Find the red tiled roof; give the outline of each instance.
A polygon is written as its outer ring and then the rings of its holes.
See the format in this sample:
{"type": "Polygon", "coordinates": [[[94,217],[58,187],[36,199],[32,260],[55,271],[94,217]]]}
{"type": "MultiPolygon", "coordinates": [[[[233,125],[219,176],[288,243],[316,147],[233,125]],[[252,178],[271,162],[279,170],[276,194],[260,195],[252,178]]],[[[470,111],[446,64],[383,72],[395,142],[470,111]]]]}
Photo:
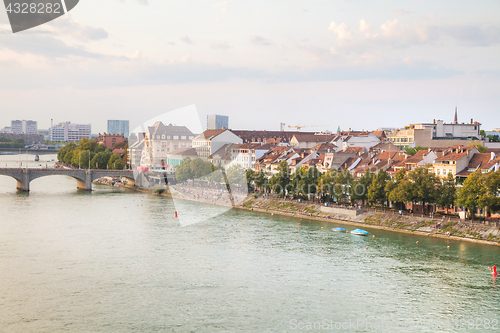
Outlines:
{"type": "Polygon", "coordinates": [[[327,135],[322,134],[318,135],[315,134],[297,133],[294,136],[298,142],[329,142],[334,138],[334,134],[325,134],[327,135]]]}
{"type": "Polygon", "coordinates": [[[211,130],[207,130],[200,134],[197,138],[201,138],[210,139],[220,134],[225,131],[227,130],[225,129],[209,129],[211,130]]]}
{"type": "Polygon", "coordinates": [[[449,153],[436,159],[435,161],[437,162],[446,161],[458,161],[467,156],[467,152],[462,152],[464,153],[449,153]]]}
{"type": "Polygon", "coordinates": [[[348,147],[342,151],[345,152],[351,152],[358,153],[362,152],[365,148],[363,147],[348,147]]]}

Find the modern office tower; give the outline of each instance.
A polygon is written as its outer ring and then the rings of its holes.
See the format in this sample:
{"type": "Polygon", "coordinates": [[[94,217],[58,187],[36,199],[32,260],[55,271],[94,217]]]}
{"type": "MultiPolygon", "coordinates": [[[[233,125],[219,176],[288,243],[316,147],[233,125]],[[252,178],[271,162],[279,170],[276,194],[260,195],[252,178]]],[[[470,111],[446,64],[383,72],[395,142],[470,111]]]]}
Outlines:
{"type": "Polygon", "coordinates": [[[108,120],[107,123],[107,134],[124,134],[124,137],[127,138],[129,137],[129,121],[127,120],[108,120]]]}
{"type": "Polygon", "coordinates": [[[224,129],[222,128],[228,129],[228,116],[218,115],[214,114],[212,115],[208,115],[207,118],[207,129],[224,129]]]}

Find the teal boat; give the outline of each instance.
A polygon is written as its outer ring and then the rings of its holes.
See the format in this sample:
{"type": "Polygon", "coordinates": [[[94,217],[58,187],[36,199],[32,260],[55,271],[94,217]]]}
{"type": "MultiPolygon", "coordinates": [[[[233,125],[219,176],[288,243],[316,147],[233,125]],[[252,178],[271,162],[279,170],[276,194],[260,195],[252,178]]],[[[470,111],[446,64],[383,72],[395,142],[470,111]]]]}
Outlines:
{"type": "Polygon", "coordinates": [[[347,229],[343,228],[335,227],[337,228],[332,228],[333,231],[342,232],[346,232],[346,230],[347,229]]]}
{"type": "Polygon", "coordinates": [[[351,231],[351,234],[363,236],[367,236],[368,234],[368,232],[364,230],[360,229],[356,229],[351,231]]]}

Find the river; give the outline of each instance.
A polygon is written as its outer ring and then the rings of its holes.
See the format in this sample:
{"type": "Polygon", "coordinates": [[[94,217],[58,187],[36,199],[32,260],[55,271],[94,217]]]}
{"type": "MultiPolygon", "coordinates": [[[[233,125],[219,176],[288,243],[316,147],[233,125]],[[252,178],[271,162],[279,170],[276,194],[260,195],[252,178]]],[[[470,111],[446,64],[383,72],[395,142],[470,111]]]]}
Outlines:
{"type": "MultiPolygon", "coordinates": [[[[371,236],[365,237],[331,231],[339,224],[276,216],[234,209],[200,223],[181,227],[175,217],[173,202],[168,198],[95,184],[93,192],[78,192],[75,179],[61,176],[44,177],[32,181],[30,193],[17,193],[15,180],[1,176],[0,184],[0,332],[264,332],[323,331],[401,331],[401,325],[420,323],[427,326],[414,328],[407,331],[451,331],[454,327],[485,331],[500,330],[500,281],[492,278],[488,266],[500,263],[499,247],[405,234],[367,228],[371,236]]],[[[215,207],[186,201],[178,203],[189,218],[212,212],[215,207]]],[[[0,167],[14,166],[33,157],[23,156],[0,156],[0,167]]],[[[40,155],[40,162],[29,161],[29,167],[49,164],[54,156],[40,155]]]]}

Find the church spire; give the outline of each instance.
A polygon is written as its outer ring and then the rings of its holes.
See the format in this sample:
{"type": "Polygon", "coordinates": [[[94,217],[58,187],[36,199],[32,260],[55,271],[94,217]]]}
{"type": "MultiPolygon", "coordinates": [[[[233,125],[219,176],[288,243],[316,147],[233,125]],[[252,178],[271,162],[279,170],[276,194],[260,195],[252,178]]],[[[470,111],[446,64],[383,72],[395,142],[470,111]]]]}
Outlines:
{"type": "Polygon", "coordinates": [[[458,124],[457,108],[457,107],[457,105],[455,109],[454,124],[458,124]]]}

